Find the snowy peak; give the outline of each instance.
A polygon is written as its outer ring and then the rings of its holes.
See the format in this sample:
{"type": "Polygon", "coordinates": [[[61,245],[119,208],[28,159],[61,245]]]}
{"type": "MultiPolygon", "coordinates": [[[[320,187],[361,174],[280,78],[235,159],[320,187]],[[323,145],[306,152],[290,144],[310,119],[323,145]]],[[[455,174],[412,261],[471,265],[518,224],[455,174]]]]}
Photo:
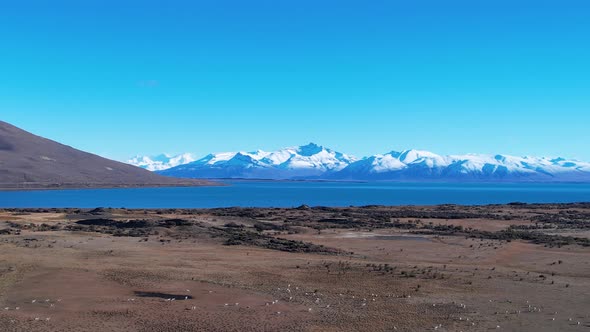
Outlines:
{"type": "Polygon", "coordinates": [[[406,150],[399,154],[398,160],[407,165],[410,164],[419,165],[423,167],[432,168],[439,168],[448,166],[449,164],[448,158],[444,157],[428,151],[416,150],[406,150]]]}
{"type": "Polygon", "coordinates": [[[283,168],[299,169],[306,168],[311,168],[323,171],[329,171],[340,170],[347,166],[352,162],[356,160],[355,158],[312,143],[297,148],[295,152],[290,155],[289,159],[280,164],[283,168]]]}
{"type": "Polygon", "coordinates": [[[355,158],[313,143],[297,147],[290,147],[271,152],[260,150],[253,152],[225,152],[213,154],[192,162],[163,170],[159,173],[166,175],[198,177],[225,178],[249,178],[282,179],[303,178],[320,176],[328,172],[336,172],[346,167],[356,160],[355,158]]]}
{"type": "Polygon", "coordinates": [[[166,169],[180,165],[185,164],[192,162],[196,160],[192,154],[188,153],[184,153],[179,155],[173,156],[166,154],[162,154],[155,156],[136,156],[127,161],[126,163],[146,169],[152,171],[157,171],[166,169]]]}
{"type": "Polygon", "coordinates": [[[402,169],[408,166],[400,160],[399,157],[402,154],[396,153],[390,153],[383,155],[376,155],[370,158],[370,167],[373,171],[378,173],[382,172],[402,169]]]}
{"type": "Polygon", "coordinates": [[[427,151],[415,150],[406,150],[402,152],[401,152],[398,158],[398,159],[406,164],[411,163],[417,160],[422,159],[430,159],[439,158],[441,157],[433,153],[427,151]]]}
{"type": "Polygon", "coordinates": [[[321,152],[324,151],[324,148],[314,143],[309,143],[309,144],[302,146],[300,146],[297,150],[298,154],[302,156],[312,156],[321,152]]]}
{"type": "Polygon", "coordinates": [[[412,149],[378,154],[358,160],[350,156],[313,143],[302,146],[289,147],[270,152],[259,150],[252,152],[225,152],[210,154],[200,159],[196,160],[192,154],[184,154],[176,156],[162,155],[151,157],[134,157],[129,163],[166,175],[179,177],[285,179],[307,179],[413,181],[534,181],[540,182],[555,181],[577,181],[590,182],[590,163],[563,158],[553,158],[526,156],[520,157],[500,154],[492,155],[476,154],[454,155],[440,155],[428,151],[412,149]]]}
{"type": "Polygon", "coordinates": [[[407,150],[400,152],[394,151],[384,155],[376,155],[353,163],[341,171],[329,176],[334,179],[382,180],[433,181],[537,181],[541,182],[554,181],[590,181],[590,164],[578,161],[559,158],[520,157],[505,155],[488,155],[474,154],[441,156],[427,151],[413,150],[407,150]]]}

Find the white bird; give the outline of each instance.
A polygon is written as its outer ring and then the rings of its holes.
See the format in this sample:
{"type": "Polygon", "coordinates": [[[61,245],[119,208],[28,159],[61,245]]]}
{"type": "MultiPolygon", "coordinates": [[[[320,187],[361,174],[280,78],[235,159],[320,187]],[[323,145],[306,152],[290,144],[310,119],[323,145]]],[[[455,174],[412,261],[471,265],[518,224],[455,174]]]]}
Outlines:
{"type": "Polygon", "coordinates": [[[31,303],[35,303],[36,301],[36,299],[34,299],[34,301],[33,299],[31,303]]]}

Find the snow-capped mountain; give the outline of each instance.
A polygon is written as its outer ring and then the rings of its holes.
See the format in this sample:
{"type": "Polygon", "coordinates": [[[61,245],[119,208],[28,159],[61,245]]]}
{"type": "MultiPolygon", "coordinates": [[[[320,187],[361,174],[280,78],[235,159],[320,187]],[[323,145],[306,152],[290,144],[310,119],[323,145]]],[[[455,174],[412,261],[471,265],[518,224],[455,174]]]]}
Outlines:
{"type": "Polygon", "coordinates": [[[393,151],[388,153],[375,155],[358,160],[348,155],[311,143],[305,146],[286,148],[272,152],[268,152],[260,150],[252,152],[228,152],[211,154],[195,161],[190,154],[173,157],[161,156],[153,158],[137,157],[131,160],[132,164],[156,171],[161,174],[176,177],[199,178],[295,179],[360,180],[365,181],[460,181],[483,182],[495,181],[516,182],[527,181],[538,182],[573,181],[590,182],[590,163],[560,158],[532,157],[518,157],[506,155],[492,155],[474,154],[442,156],[428,151],[416,150],[393,151]]]}
{"type": "Polygon", "coordinates": [[[176,166],[186,164],[195,161],[196,159],[192,154],[188,153],[184,153],[179,155],[173,156],[166,154],[162,154],[155,156],[136,156],[127,161],[127,163],[136,166],[152,171],[156,171],[168,169],[176,166]]]}
{"type": "Polygon", "coordinates": [[[304,146],[286,148],[272,152],[268,152],[260,150],[253,152],[227,152],[208,155],[196,161],[158,172],[164,175],[179,177],[228,178],[288,179],[318,177],[324,174],[336,172],[346,167],[357,159],[355,158],[312,143],[304,146]]]}
{"type": "Polygon", "coordinates": [[[340,171],[332,174],[327,174],[325,178],[347,180],[387,180],[410,181],[535,181],[541,182],[556,181],[590,181],[590,163],[560,158],[518,157],[503,155],[485,155],[477,154],[441,156],[427,151],[413,150],[407,150],[400,152],[394,151],[386,154],[373,156],[357,161],[340,171]]]}

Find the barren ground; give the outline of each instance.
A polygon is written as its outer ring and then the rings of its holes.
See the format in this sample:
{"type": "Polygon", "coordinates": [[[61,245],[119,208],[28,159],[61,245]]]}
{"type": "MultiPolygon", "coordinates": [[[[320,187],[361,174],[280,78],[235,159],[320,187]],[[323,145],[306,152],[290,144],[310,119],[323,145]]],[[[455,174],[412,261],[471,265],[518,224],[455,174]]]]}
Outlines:
{"type": "Polygon", "coordinates": [[[73,209],[0,210],[0,331],[428,331],[590,331],[590,204],[468,206],[326,208],[264,209],[138,210],[112,209],[79,210],[73,209]]]}

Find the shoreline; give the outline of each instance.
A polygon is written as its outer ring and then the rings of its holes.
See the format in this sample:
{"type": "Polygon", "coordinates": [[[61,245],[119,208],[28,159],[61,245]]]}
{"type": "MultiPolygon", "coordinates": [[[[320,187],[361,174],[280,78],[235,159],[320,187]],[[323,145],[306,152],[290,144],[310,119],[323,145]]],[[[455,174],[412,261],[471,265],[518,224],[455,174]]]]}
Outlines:
{"type": "Polygon", "coordinates": [[[231,182],[242,182],[247,183],[251,182],[272,183],[327,183],[350,184],[390,184],[408,185],[415,184],[419,185],[423,184],[444,185],[561,185],[567,184],[576,185],[590,185],[590,182],[573,182],[563,181],[541,182],[520,182],[486,181],[482,182],[474,181],[457,182],[447,181],[376,181],[354,180],[333,180],[311,179],[252,179],[242,178],[190,179],[186,178],[187,182],[173,183],[139,184],[82,184],[72,183],[58,184],[54,183],[8,184],[0,184],[0,192],[5,191],[27,191],[89,189],[124,189],[143,188],[206,187],[231,186],[231,182]],[[194,179],[194,184],[189,181],[194,179]]]}
{"type": "Polygon", "coordinates": [[[410,205],[406,204],[402,205],[368,205],[346,206],[311,206],[304,204],[299,206],[287,207],[244,206],[224,206],[200,208],[179,208],[173,207],[161,208],[157,207],[151,208],[134,208],[101,206],[89,207],[0,207],[0,211],[23,212],[37,213],[43,211],[57,212],[70,211],[83,211],[104,210],[136,212],[141,212],[145,211],[154,213],[175,211],[175,213],[204,212],[223,210],[300,210],[304,211],[309,210],[351,210],[363,210],[386,209],[398,210],[427,209],[437,209],[443,211],[450,208],[459,209],[468,209],[487,208],[494,207],[512,209],[533,209],[556,208],[560,209],[565,208],[585,208],[590,209],[590,201],[581,201],[579,202],[568,202],[536,203],[514,202],[499,204],[476,204],[472,205],[462,204],[432,204],[410,205]]]}
{"type": "Polygon", "coordinates": [[[0,192],[21,191],[42,191],[65,190],[105,189],[127,189],[150,188],[194,187],[207,187],[228,186],[224,183],[206,180],[199,180],[195,183],[163,184],[47,184],[43,185],[37,184],[29,186],[21,186],[17,185],[13,186],[6,186],[0,185],[0,192]]]}

